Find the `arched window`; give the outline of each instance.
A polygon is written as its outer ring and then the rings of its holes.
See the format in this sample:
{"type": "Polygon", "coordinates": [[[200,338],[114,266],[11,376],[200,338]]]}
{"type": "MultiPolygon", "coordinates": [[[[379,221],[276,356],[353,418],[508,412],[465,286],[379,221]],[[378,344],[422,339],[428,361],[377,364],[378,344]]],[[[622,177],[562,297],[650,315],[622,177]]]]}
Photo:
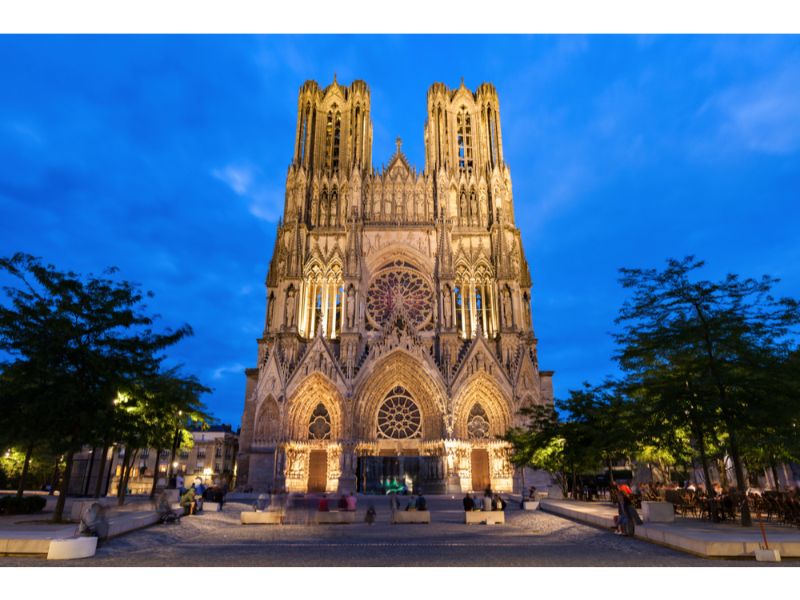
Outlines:
{"type": "Polygon", "coordinates": [[[310,440],[326,440],[331,438],[331,421],[329,413],[323,404],[319,403],[312,414],[309,421],[308,432],[310,440]]]}
{"type": "Polygon", "coordinates": [[[486,413],[480,403],[476,403],[470,411],[467,421],[467,435],[469,439],[485,439],[489,437],[489,421],[486,413]]]}
{"type": "Polygon", "coordinates": [[[462,107],[457,116],[457,134],[458,156],[458,164],[460,169],[471,170],[473,166],[471,120],[470,116],[466,111],[466,107],[462,107]]]}
{"type": "Polygon", "coordinates": [[[254,440],[258,443],[268,443],[276,440],[278,436],[279,426],[279,412],[277,404],[271,397],[267,397],[260,408],[256,422],[254,440]]]}
{"type": "Polygon", "coordinates": [[[378,412],[377,432],[378,438],[391,439],[405,439],[418,438],[422,436],[422,426],[420,410],[407,390],[398,385],[387,395],[378,412]]]}
{"type": "Polygon", "coordinates": [[[331,168],[332,149],[334,128],[333,115],[330,111],[327,114],[325,134],[325,164],[326,168],[331,168]]]}
{"type": "Polygon", "coordinates": [[[337,112],[335,116],[334,123],[333,143],[332,152],[332,161],[331,163],[333,170],[338,170],[339,164],[340,139],[341,133],[341,118],[340,113],[337,112]]]}

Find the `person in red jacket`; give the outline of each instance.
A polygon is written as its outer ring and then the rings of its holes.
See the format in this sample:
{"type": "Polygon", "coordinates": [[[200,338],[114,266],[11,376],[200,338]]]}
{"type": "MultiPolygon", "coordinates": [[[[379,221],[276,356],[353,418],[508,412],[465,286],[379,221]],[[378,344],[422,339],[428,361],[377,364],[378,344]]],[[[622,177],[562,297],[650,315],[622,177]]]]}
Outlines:
{"type": "Polygon", "coordinates": [[[327,496],[328,495],[324,494],[323,495],[319,502],[318,507],[318,511],[323,512],[328,512],[329,508],[327,496]]]}

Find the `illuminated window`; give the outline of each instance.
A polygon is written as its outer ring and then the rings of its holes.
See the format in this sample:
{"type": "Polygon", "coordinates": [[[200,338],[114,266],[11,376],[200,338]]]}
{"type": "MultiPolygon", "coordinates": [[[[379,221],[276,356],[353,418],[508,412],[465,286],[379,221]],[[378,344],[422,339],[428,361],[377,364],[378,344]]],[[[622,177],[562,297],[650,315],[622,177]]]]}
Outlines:
{"type": "Polygon", "coordinates": [[[476,403],[472,408],[469,414],[467,427],[469,439],[484,439],[489,437],[489,421],[485,411],[479,403],[476,403]]]}
{"type": "Polygon", "coordinates": [[[462,107],[457,116],[457,135],[458,157],[458,164],[460,169],[472,170],[473,166],[471,120],[470,116],[466,111],[466,107],[462,107]]]}
{"type": "Polygon", "coordinates": [[[310,417],[308,430],[309,434],[309,439],[316,440],[321,440],[330,439],[331,435],[331,421],[329,413],[322,403],[319,403],[310,417]]]}
{"type": "Polygon", "coordinates": [[[419,409],[410,394],[403,388],[398,386],[389,393],[378,411],[378,437],[389,439],[405,439],[421,437],[421,417],[419,409]]]}

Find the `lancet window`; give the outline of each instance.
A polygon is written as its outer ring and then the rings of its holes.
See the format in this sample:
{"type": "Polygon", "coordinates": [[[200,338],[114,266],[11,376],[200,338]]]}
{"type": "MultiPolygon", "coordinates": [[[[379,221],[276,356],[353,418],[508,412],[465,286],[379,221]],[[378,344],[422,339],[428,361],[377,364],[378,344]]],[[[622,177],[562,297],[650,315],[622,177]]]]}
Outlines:
{"type": "Polygon", "coordinates": [[[324,269],[315,262],[311,267],[307,268],[301,288],[301,317],[298,324],[298,332],[306,338],[313,338],[320,327],[324,336],[329,339],[337,339],[341,331],[342,318],[344,307],[344,294],[342,270],[339,264],[335,263],[330,268],[324,269]]]}
{"type": "Polygon", "coordinates": [[[487,337],[494,337],[499,329],[497,310],[497,292],[493,274],[488,266],[480,265],[473,269],[462,267],[457,270],[455,294],[456,322],[459,333],[463,339],[469,339],[477,335],[479,325],[487,337]]]}
{"type": "Polygon", "coordinates": [[[466,170],[472,170],[473,166],[473,157],[472,138],[471,119],[469,114],[463,106],[457,117],[457,133],[458,161],[459,169],[466,170]]]}

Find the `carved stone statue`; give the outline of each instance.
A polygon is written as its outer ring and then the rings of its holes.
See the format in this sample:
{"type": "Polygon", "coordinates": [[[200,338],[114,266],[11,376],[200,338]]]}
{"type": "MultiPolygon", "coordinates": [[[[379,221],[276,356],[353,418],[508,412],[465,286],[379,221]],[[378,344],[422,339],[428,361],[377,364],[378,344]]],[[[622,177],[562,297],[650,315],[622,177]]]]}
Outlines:
{"type": "Polygon", "coordinates": [[[294,289],[289,289],[287,293],[286,304],[286,325],[291,328],[294,324],[295,312],[295,294],[294,289]]]}
{"type": "Polygon", "coordinates": [[[502,299],[503,307],[503,322],[506,327],[510,327],[512,324],[512,311],[510,297],[508,290],[504,290],[502,299]]]}
{"type": "Polygon", "coordinates": [[[347,303],[347,319],[348,327],[352,328],[354,325],[355,303],[354,291],[352,287],[348,290],[347,303]]]}
{"type": "Polygon", "coordinates": [[[268,298],[268,303],[267,326],[271,326],[274,310],[274,295],[270,294],[268,298]]]}
{"type": "Polygon", "coordinates": [[[451,327],[451,307],[452,301],[450,291],[448,286],[445,291],[443,302],[444,323],[445,327],[451,327]]]}

